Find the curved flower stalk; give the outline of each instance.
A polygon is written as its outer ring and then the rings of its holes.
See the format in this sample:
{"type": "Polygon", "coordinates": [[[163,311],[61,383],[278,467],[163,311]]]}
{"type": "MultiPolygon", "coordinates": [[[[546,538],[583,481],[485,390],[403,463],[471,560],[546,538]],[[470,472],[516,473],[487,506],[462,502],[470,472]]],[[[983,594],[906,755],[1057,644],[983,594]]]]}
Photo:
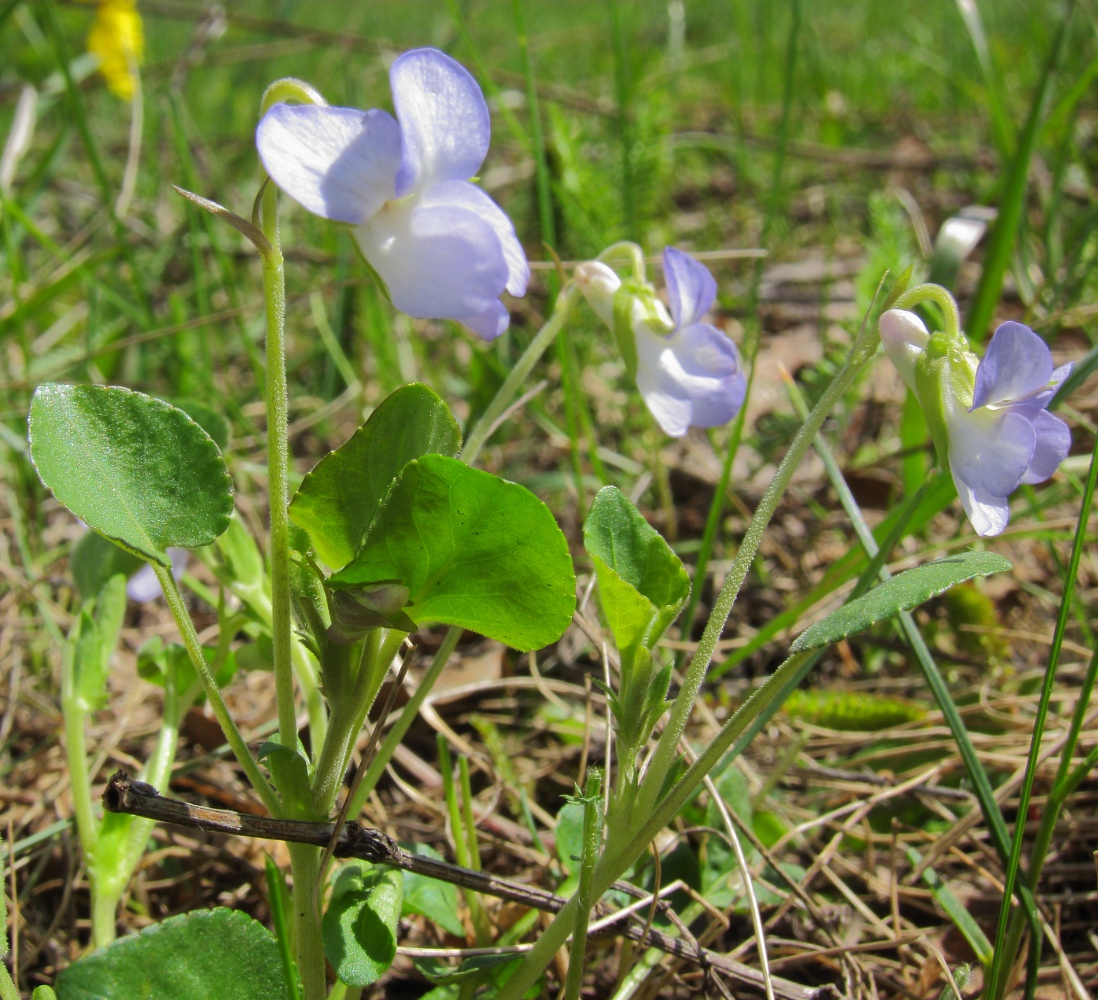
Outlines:
{"type": "Polygon", "coordinates": [[[100,58],[99,69],[111,91],[122,100],[132,101],[137,89],[137,67],[143,60],[144,40],[142,20],[136,8],[136,0],[101,0],[87,39],[87,50],[100,58]]]}
{"type": "Polygon", "coordinates": [[[989,537],[1003,532],[1009,520],[1008,496],[1022,483],[1038,483],[1051,477],[1070,450],[1071,438],[1067,425],[1046,410],[1056,390],[1072,369],[1071,362],[1054,369],[1049,348],[1039,336],[1019,322],[1005,322],[997,328],[982,360],[971,353],[961,333],[929,333],[917,314],[901,309],[890,309],[881,316],[880,331],[885,350],[925,410],[940,461],[949,467],[963,506],[977,534],[989,537]]]}
{"type": "Polygon", "coordinates": [[[529,266],[509,218],[489,196],[468,180],[479,170],[487,153],[490,134],[489,112],[477,82],[459,63],[435,49],[417,49],[397,57],[389,72],[396,118],[384,111],[279,103],[272,106],[257,126],[256,143],[263,165],[276,185],[311,212],[329,220],[351,224],[364,257],[383,283],[395,307],[415,317],[454,319],[490,341],[508,327],[509,316],[499,297],[506,291],[519,297],[526,292],[529,266]]]}
{"type": "Polygon", "coordinates": [[[614,333],[626,365],[653,416],[666,433],[679,438],[691,427],[715,427],[728,423],[742,407],[746,392],[746,379],[735,343],[717,328],[701,321],[713,304],[718,286],[706,267],[682,251],[667,246],[662,254],[670,313],[656,297],[655,289],[648,283],[623,282],[611,268],[596,260],[577,266],[574,280],[596,313],[614,333]]]}

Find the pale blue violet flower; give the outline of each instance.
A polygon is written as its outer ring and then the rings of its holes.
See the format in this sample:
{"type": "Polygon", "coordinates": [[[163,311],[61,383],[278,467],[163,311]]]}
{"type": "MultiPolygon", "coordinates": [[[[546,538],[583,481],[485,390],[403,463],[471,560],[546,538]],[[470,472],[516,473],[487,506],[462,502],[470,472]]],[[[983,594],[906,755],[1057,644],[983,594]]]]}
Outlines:
{"type": "Polygon", "coordinates": [[[1010,519],[1008,497],[1021,483],[1038,483],[1051,477],[1070,450],[1071,438],[1068,426],[1046,410],[1057,389],[1073,368],[1071,362],[1055,369],[1048,346],[1037,334],[1019,322],[1005,322],[997,328],[981,361],[969,351],[963,337],[929,332],[915,313],[893,308],[882,315],[879,328],[885,350],[922,405],[942,464],[949,467],[964,509],[979,536],[1001,534],[1010,519]]]}
{"type": "Polygon", "coordinates": [[[363,255],[384,284],[394,306],[413,317],[455,319],[490,341],[508,328],[509,314],[499,299],[503,292],[524,295],[529,275],[528,264],[510,219],[487,194],[470,182],[487,155],[490,132],[489,112],[478,84],[460,64],[433,48],[406,52],[395,60],[389,72],[396,118],[385,111],[311,105],[274,104],[258,124],[256,139],[260,160],[274,182],[309,211],[330,220],[351,224],[363,255]]]}
{"type": "Polygon", "coordinates": [[[628,370],[653,416],[667,435],[683,436],[690,426],[704,428],[725,425],[738,413],[746,394],[746,381],[736,344],[721,331],[702,320],[714,303],[717,285],[707,268],[690,255],[668,246],[662,255],[670,315],[649,283],[623,282],[613,270],[597,260],[578,265],[574,279],[596,313],[613,331],[628,370]]]}

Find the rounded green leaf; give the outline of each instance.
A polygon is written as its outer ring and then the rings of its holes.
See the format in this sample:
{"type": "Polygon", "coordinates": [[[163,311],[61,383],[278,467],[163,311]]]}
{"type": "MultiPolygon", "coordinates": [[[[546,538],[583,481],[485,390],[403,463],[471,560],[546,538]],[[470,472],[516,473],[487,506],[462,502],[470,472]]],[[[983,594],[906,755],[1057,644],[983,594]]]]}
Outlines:
{"type": "Polygon", "coordinates": [[[289,1000],[276,941],[264,926],[245,914],[224,907],[171,917],[136,934],[126,936],[63,969],[55,985],[58,1000],[116,1000],[145,997],[166,1000],[289,1000]]]}
{"type": "Polygon", "coordinates": [[[910,610],[956,585],[976,577],[1010,570],[1013,566],[1006,558],[993,552],[973,551],[941,559],[900,573],[806,629],[791,645],[791,652],[796,653],[821,647],[862,631],[903,611],[910,610]]]}
{"type": "Polygon", "coordinates": [[[557,640],[567,628],[575,607],[575,579],[567,543],[548,507],[525,488],[441,455],[428,455],[407,464],[372,523],[360,554],[330,580],[333,586],[342,587],[397,580],[410,589],[410,603],[404,611],[414,623],[437,622],[464,627],[523,651],[540,648],[557,640]]]}
{"type": "Polygon", "coordinates": [[[377,407],[363,426],[338,449],[325,456],[305,478],[288,508],[293,522],[307,532],[321,559],[333,568],[342,568],[354,557],[371,522],[392,483],[408,462],[430,453],[456,455],[461,443],[460,429],[443,400],[427,386],[416,383],[398,388],[377,407]]]}
{"type": "Polygon", "coordinates": [[[89,385],[48,384],[37,388],[32,401],[29,424],[31,456],[41,480],[70,511],[98,531],[148,559],[167,567],[171,565],[165,550],[169,546],[192,548],[209,544],[227,528],[233,508],[233,489],[230,475],[216,444],[187,414],[165,402],[124,388],[89,385]]]}
{"type": "Polygon", "coordinates": [[[584,525],[584,545],[593,559],[600,586],[600,602],[619,648],[624,650],[641,641],[651,649],[678,613],[689,594],[690,581],[681,561],[666,542],[619,489],[608,485],[598,492],[584,525]]]}
{"type": "Polygon", "coordinates": [[[398,924],[402,911],[403,889],[403,873],[398,870],[353,859],[343,866],[335,883],[328,907],[322,918],[322,932],[325,954],[341,981],[351,986],[364,987],[376,982],[392,963],[396,953],[398,924]]]}

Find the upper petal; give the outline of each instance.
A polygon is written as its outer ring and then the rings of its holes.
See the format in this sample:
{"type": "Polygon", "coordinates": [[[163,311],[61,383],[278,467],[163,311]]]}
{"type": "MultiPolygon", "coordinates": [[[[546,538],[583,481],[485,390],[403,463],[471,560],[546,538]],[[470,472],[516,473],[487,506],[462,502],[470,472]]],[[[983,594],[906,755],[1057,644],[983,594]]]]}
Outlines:
{"type": "Polygon", "coordinates": [[[977,534],[984,537],[998,535],[1004,530],[1009,521],[1009,504],[1006,497],[993,495],[985,490],[969,486],[953,471],[953,477],[959,497],[973,527],[977,534]]]}
{"type": "Polygon", "coordinates": [[[676,328],[683,328],[699,322],[711,308],[716,296],[717,284],[708,269],[689,254],[669,246],[663,251],[663,265],[670,310],[676,328]]]}
{"type": "Polygon", "coordinates": [[[637,352],[637,385],[647,405],[664,431],[672,436],[682,436],[690,426],[701,427],[721,426],[731,420],[742,406],[746,392],[746,380],[735,344],[716,328],[707,324],[695,324],[665,337],[657,336],[644,327],[635,328],[637,352]]]}
{"type": "Polygon", "coordinates": [[[385,201],[395,196],[395,178],[400,162],[401,138],[398,123],[385,111],[277,103],[270,108],[257,127],[256,144],[262,164],[276,185],[314,214],[336,221],[360,224],[376,213],[385,201]]]}
{"type": "Polygon", "coordinates": [[[1036,436],[1032,422],[1019,414],[1009,411],[970,413],[958,407],[948,419],[949,450],[948,461],[953,473],[974,488],[1004,498],[1020,484],[1034,453],[1036,436]]]}
{"type": "Polygon", "coordinates": [[[972,408],[1014,402],[1047,388],[1053,372],[1053,364],[1049,348],[1041,338],[1029,328],[1017,322],[1005,322],[997,328],[977,369],[972,408]]]}
{"type": "Polygon", "coordinates": [[[469,179],[477,173],[487,154],[490,136],[490,117],[480,87],[464,67],[433,47],[408,51],[394,61],[389,74],[394,104],[403,139],[402,157],[396,180],[397,197],[401,197],[413,191],[421,191],[437,181],[469,179]]]}
{"type": "Polygon", "coordinates": [[[481,213],[471,210],[461,198],[446,199],[448,185],[437,185],[419,196],[386,204],[380,212],[354,231],[364,255],[386,285],[391,300],[398,309],[415,317],[451,319],[466,323],[483,337],[501,334],[499,299],[510,279],[510,265],[496,229],[481,213]]]}
{"type": "Polygon", "coordinates": [[[920,354],[924,351],[930,335],[919,316],[907,310],[891,309],[883,313],[879,321],[879,330],[883,346],[890,359],[908,386],[914,391],[915,387],[915,364],[920,354]]]}

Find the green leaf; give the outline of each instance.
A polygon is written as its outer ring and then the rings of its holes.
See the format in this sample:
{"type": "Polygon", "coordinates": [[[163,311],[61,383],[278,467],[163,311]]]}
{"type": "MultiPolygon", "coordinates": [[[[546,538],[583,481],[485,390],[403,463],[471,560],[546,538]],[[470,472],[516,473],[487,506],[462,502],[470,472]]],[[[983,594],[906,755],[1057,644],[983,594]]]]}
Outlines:
{"type": "Polygon", "coordinates": [[[464,627],[526,652],[557,641],[569,624],[575,605],[575,579],[566,541],[549,509],[527,489],[442,455],[427,455],[406,465],[370,527],[363,548],[353,562],[331,578],[331,585],[341,587],[399,580],[410,590],[410,604],[404,610],[417,625],[432,621],[464,627]]]}
{"type": "Polygon", "coordinates": [[[273,741],[265,741],[259,748],[257,760],[266,761],[277,789],[293,819],[318,821],[323,819],[314,809],[307,760],[296,750],[273,741]]]}
{"type": "Polygon", "coordinates": [[[63,505],[99,532],[163,567],[172,565],[165,551],[168,546],[191,548],[209,544],[227,528],[233,507],[233,489],[229,472],[213,440],[182,411],[160,400],[124,388],[89,385],[48,384],[37,388],[32,401],[29,425],[31,456],[41,479],[63,505]]]}
{"type": "Polygon", "coordinates": [[[517,965],[522,957],[504,953],[504,954],[473,956],[462,960],[456,967],[438,959],[428,957],[415,960],[416,969],[432,982],[441,985],[452,985],[479,976],[486,971],[511,964],[517,965]]]}
{"type": "MultiPolygon", "coordinates": [[[[414,913],[423,915],[451,934],[460,937],[465,937],[465,929],[458,912],[458,896],[456,886],[412,872],[404,872],[403,883],[403,914],[414,913]]],[[[443,860],[442,855],[427,844],[415,843],[407,846],[415,854],[443,860]]]]}
{"type": "Polygon", "coordinates": [[[228,445],[230,437],[230,430],[228,422],[224,416],[212,407],[201,401],[192,399],[178,399],[173,404],[188,414],[210,437],[222,452],[228,445]]]}
{"type": "Polygon", "coordinates": [[[651,649],[678,613],[689,594],[690,580],[681,562],[662,537],[647,522],[631,502],[616,487],[608,486],[598,492],[584,526],[584,545],[593,558],[599,580],[600,598],[607,621],[621,650],[629,648],[639,641],[651,649]],[[646,604],[655,610],[654,616],[646,618],[646,604]]]}
{"type": "Polygon", "coordinates": [[[321,921],[325,954],[342,982],[359,987],[371,985],[387,970],[396,954],[398,923],[402,912],[403,879],[399,870],[352,859],[343,866],[335,883],[328,907],[321,921]]]}
{"type": "MultiPolygon", "coordinates": [[[[992,961],[994,949],[982,929],[965,906],[942,880],[934,869],[927,867],[922,872],[922,878],[929,888],[934,899],[965,938],[980,962],[986,967],[992,961]]],[[[921,864],[922,856],[915,848],[908,846],[906,851],[909,862],[916,868],[921,864]]]]}
{"type": "Polygon", "coordinates": [[[578,871],[583,850],[583,834],[584,808],[582,804],[567,800],[558,813],[555,834],[555,846],[557,855],[566,872],[570,875],[578,871]]]}
{"type": "Polygon", "coordinates": [[[292,521],[307,532],[322,561],[335,568],[342,568],[355,556],[373,517],[391,485],[408,462],[431,453],[455,456],[461,444],[460,429],[443,400],[427,386],[416,383],[397,389],[377,407],[363,426],[343,446],[325,456],[305,478],[289,506],[292,521]]]}
{"type": "Polygon", "coordinates": [[[116,646],[123,621],[126,605],[126,579],[120,575],[114,575],[105,583],[94,603],[87,601],[80,611],[79,632],[71,637],[73,662],[73,695],[76,702],[84,711],[92,711],[100,707],[106,699],[106,687],[110,666],[110,660],[116,646]]]}
{"type": "Polygon", "coordinates": [[[277,945],[272,935],[259,923],[242,912],[220,908],[171,917],[136,934],[123,937],[60,971],[55,986],[59,1000],[114,1000],[143,997],[170,1000],[288,1000],[277,945]]]}
{"type": "Polygon", "coordinates": [[[992,552],[972,551],[932,562],[901,573],[870,591],[862,597],[845,605],[807,629],[791,645],[791,654],[810,650],[832,643],[917,606],[956,585],[976,577],[1010,570],[1013,566],[1006,558],[992,552]]]}
{"type": "Polygon", "coordinates": [[[81,536],[72,549],[70,556],[70,567],[76,588],[84,599],[94,598],[110,577],[119,574],[127,578],[139,570],[144,564],[144,560],[94,531],[88,531],[81,536]]]}

